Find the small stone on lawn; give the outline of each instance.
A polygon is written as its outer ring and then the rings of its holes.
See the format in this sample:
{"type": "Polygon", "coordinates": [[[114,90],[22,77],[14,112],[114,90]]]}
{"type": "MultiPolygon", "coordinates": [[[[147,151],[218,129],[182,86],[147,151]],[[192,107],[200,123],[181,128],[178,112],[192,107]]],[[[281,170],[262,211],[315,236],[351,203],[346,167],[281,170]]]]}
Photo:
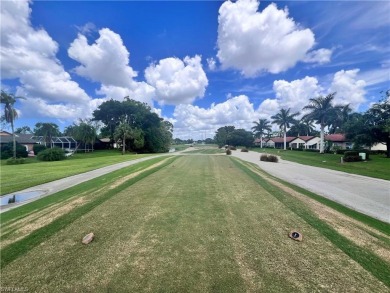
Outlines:
{"type": "Polygon", "coordinates": [[[92,232],[88,234],[83,237],[82,242],[84,244],[89,244],[94,238],[94,232],[93,234],[92,232]]]}

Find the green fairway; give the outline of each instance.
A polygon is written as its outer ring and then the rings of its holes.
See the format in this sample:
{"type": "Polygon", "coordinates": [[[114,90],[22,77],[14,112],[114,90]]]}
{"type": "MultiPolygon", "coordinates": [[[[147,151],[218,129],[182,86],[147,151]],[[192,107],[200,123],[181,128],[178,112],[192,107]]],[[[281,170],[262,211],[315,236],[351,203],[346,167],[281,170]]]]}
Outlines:
{"type": "Polygon", "coordinates": [[[89,153],[81,153],[75,154],[64,161],[46,162],[39,161],[35,158],[28,158],[26,164],[18,165],[6,165],[4,160],[1,161],[0,176],[0,185],[1,187],[0,194],[3,195],[48,182],[99,168],[117,163],[136,159],[151,155],[137,154],[139,155],[131,154],[122,155],[118,150],[112,151],[108,150],[106,151],[97,151],[89,153]]]}
{"type": "Polygon", "coordinates": [[[370,160],[359,162],[340,163],[340,159],[343,155],[335,154],[321,154],[314,152],[284,150],[269,148],[259,149],[261,148],[252,148],[251,151],[274,154],[280,155],[282,159],[302,164],[331,169],[349,173],[377,178],[381,179],[390,180],[390,159],[385,157],[382,155],[370,155],[370,160]]]}
{"type": "Polygon", "coordinates": [[[225,156],[206,156],[185,156],[168,159],[161,158],[122,170],[82,184],[63,194],[65,200],[38,204],[34,208],[24,207],[22,211],[12,210],[3,215],[7,220],[1,229],[7,233],[1,238],[2,256],[14,255],[3,261],[1,287],[19,287],[34,292],[297,292],[389,292],[387,276],[390,270],[390,237],[319,204],[299,193],[277,184],[250,165],[225,156]],[[304,234],[303,242],[296,242],[286,236],[292,228],[304,234]],[[87,246],[81,244],[81,238],[90,231],[95,233],[96,239],[87,246]]]}

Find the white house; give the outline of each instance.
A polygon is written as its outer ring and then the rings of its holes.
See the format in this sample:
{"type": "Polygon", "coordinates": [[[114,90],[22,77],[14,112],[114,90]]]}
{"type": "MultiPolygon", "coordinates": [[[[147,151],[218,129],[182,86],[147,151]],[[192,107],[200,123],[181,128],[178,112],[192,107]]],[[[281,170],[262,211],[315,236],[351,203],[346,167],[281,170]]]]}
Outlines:
{"type": "Polygon", "coordinates": [[[319,137],[311,136],[301,136],[297,137],[290,142],[290,147],[296,149],[296,148],[311,149],[319,149],[319,145],[320,139],[319,137]]]}

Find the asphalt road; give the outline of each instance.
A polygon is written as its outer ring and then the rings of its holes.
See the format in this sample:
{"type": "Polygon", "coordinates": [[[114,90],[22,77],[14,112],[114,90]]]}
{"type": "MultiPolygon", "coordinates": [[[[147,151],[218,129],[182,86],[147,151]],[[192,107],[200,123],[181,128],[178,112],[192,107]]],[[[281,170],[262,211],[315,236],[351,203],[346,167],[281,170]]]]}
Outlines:
{"type": "Polygon", "coordinates": [[[266,162],[260,161],[260,153],[254,152],[246,152],[232,151],[232,155],[246,161],[254,163],[268,173],[274,176],[330,199],[343,205],[365,214],[383,221],[390,223],[390,181],[336,171],[328,169],[304,165],[279,159],[279,163],[266,162]]]}

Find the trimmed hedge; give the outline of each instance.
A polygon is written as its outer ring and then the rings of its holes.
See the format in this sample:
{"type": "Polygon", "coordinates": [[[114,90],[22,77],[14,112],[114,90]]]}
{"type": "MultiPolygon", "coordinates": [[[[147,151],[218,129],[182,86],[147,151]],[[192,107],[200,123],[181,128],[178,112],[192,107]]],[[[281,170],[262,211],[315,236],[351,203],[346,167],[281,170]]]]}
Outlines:
{"type": "Polygon", "coordinates": [[[13,159],[15,158],[10,158],[6,160],[6,164],[9,165],[13,165],[22,164],[26,163],[26,160],[23,158],[19,158],[13,159]]]}
{"type": "Polygon", "coordinates": [[[228,148],[226,151],[226,155],[231,155],[231,153],[232,153],[230,149],[228,148]]]}
{"type": "Polygon", "coordinates": [[[43,161],[58,161],[63,160],[67,157],[65,157],[65,153],[62,149],[55,147],[56,148],[47,149],[42,151],[38,154],[37,159],[43,161]]]}
{"type": "Polygon", "coordinates": [[[278,161],[278,157],[274,155],[266,154],[262,154],[260,157],[260,161],[274,162],[277,163],[278,161]]]}
{"type": "Polygon", "coordinates": [[[366,160],[369,160],[369,157],[370,151],[364,150],[354,150],[352,151],[348,150],[344,152],[344,161],[349,162],[361,161],[361,159],[359,155],[359,153],[365,153],[366,155],[366,160]],[[357,157],[359,157],[360,159],[358,161],[357,157]]]}
{"type": "MultiPolygon", "coordinates": [[[[13,142],[8,142],[10,143],[4,144],[1,148],[1,156],[0,154],[1,159],[5,159],[12,158],[13,156],[13,142]]],[[[28,157],[28,153],[25,147],[22,145],[18,143],[16,143],[16,157],[19,158],[23,158],[28,157]]]]}
{"type": "Polygon", "coordinates": [[[244,148],[241,149],[241,152],[249,152],[249,150],[248,149],[244,147],[244,148]]]}

